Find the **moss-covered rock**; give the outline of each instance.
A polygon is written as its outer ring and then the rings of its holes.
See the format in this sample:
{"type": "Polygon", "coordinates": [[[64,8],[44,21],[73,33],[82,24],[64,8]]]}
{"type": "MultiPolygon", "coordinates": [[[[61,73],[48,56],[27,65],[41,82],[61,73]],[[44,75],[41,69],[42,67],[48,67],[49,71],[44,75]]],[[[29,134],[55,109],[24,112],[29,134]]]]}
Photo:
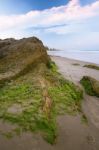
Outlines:
{"type": "Polygon", "coordinates": [[[88,95],[95,96],[99,97],[99,81],[97,81],[97,80],[93,78],[88,76],[84,76],[81,80],[82,81],[80,81],[83,86],[84,86],[85,90],[88,95]]]}
{"type": "Polygon", "coordinates": [[[99,66],[97,65],[92,64],[88,64],[83,66],[91,69],[99,70],[99,66]]]}

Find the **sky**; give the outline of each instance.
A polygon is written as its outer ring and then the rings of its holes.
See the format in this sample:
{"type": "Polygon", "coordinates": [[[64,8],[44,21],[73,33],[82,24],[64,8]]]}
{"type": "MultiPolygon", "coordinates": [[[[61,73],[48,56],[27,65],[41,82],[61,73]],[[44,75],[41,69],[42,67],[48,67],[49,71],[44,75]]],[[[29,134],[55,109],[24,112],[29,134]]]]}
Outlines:
{"type": "Polygon", "coordinates": [[[44,45],[46,45],[52,48],[67,50],[99,50],[99,0],[0,0],[0,37],[1,39],[8,38],[15,38],[19,39],[25,37],[37,36],[37,37],[43,41],[44,45]]]}

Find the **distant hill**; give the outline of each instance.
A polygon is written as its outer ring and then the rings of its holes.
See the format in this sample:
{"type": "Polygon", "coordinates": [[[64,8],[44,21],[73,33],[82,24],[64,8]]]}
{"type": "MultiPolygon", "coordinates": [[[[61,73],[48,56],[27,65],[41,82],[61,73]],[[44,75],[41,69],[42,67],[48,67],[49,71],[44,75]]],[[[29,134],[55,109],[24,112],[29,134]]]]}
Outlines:
{"type": "Polygon", "coordinates": [[[61,51],[59,49],[51,48],[50,48],[47,46],[45,46],[46,50],[49,51],[61,51]]]}

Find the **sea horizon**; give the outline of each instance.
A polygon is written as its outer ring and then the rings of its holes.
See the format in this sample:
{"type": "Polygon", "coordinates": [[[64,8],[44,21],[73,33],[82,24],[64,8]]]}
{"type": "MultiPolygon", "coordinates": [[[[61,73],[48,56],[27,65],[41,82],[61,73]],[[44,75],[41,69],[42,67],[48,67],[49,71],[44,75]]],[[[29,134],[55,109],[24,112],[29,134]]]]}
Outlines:
{"type": "Polygon", "coordinates": [[[80,51],[76,50],[77,51],[69,50],[71,51],[65,50],[58,50],[54,51],[48,51],[49,56],[50,55],[63,57],[76,60],[83,61],[91,63],[94,63],[99,65],[99,51],[97,50],[89,50],[85,51],[87,50],[81,50],[83,51],[79,50],[80,51]]]}

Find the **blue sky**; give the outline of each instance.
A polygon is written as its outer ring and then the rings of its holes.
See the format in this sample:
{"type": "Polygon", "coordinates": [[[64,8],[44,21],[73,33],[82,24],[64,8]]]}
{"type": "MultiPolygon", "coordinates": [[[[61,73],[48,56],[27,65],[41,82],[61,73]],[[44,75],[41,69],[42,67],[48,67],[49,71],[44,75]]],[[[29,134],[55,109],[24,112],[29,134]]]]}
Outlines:
{"type": "MultiPolygon", "coordinates": [[[[57,7],[62,5],[66,5],[70,0],[0,0],[0,14],[16,14],[25,13],[31,10],[42,10],[47,9],[53,7],[57,7]]],[[[97,1],[95,0],[80,0],[80,4],[83,5],[92,4],[90,3],[97,1]]]]}
{"type": "Polygon", "coordinates": [[[56,7],[61,5],[65,5],[68,1],[69,0],[0,0],[0,13],[6,14],[7,13],[11,14],[12,13],[16,13],[16,14],[20,13],[24,13],[29,11],[32,10],[42,10],[50,8],[56,6],[56,7]]]}
{"type": "Polygon", "coordinates": [[[44,43],[46,45],[60,49],[69,50],[99,50],[99,0],[0,0],[0,38],[5,38],[12,37],[19,38],[32,36],[36,36],[40,38],[44,43]]]}

